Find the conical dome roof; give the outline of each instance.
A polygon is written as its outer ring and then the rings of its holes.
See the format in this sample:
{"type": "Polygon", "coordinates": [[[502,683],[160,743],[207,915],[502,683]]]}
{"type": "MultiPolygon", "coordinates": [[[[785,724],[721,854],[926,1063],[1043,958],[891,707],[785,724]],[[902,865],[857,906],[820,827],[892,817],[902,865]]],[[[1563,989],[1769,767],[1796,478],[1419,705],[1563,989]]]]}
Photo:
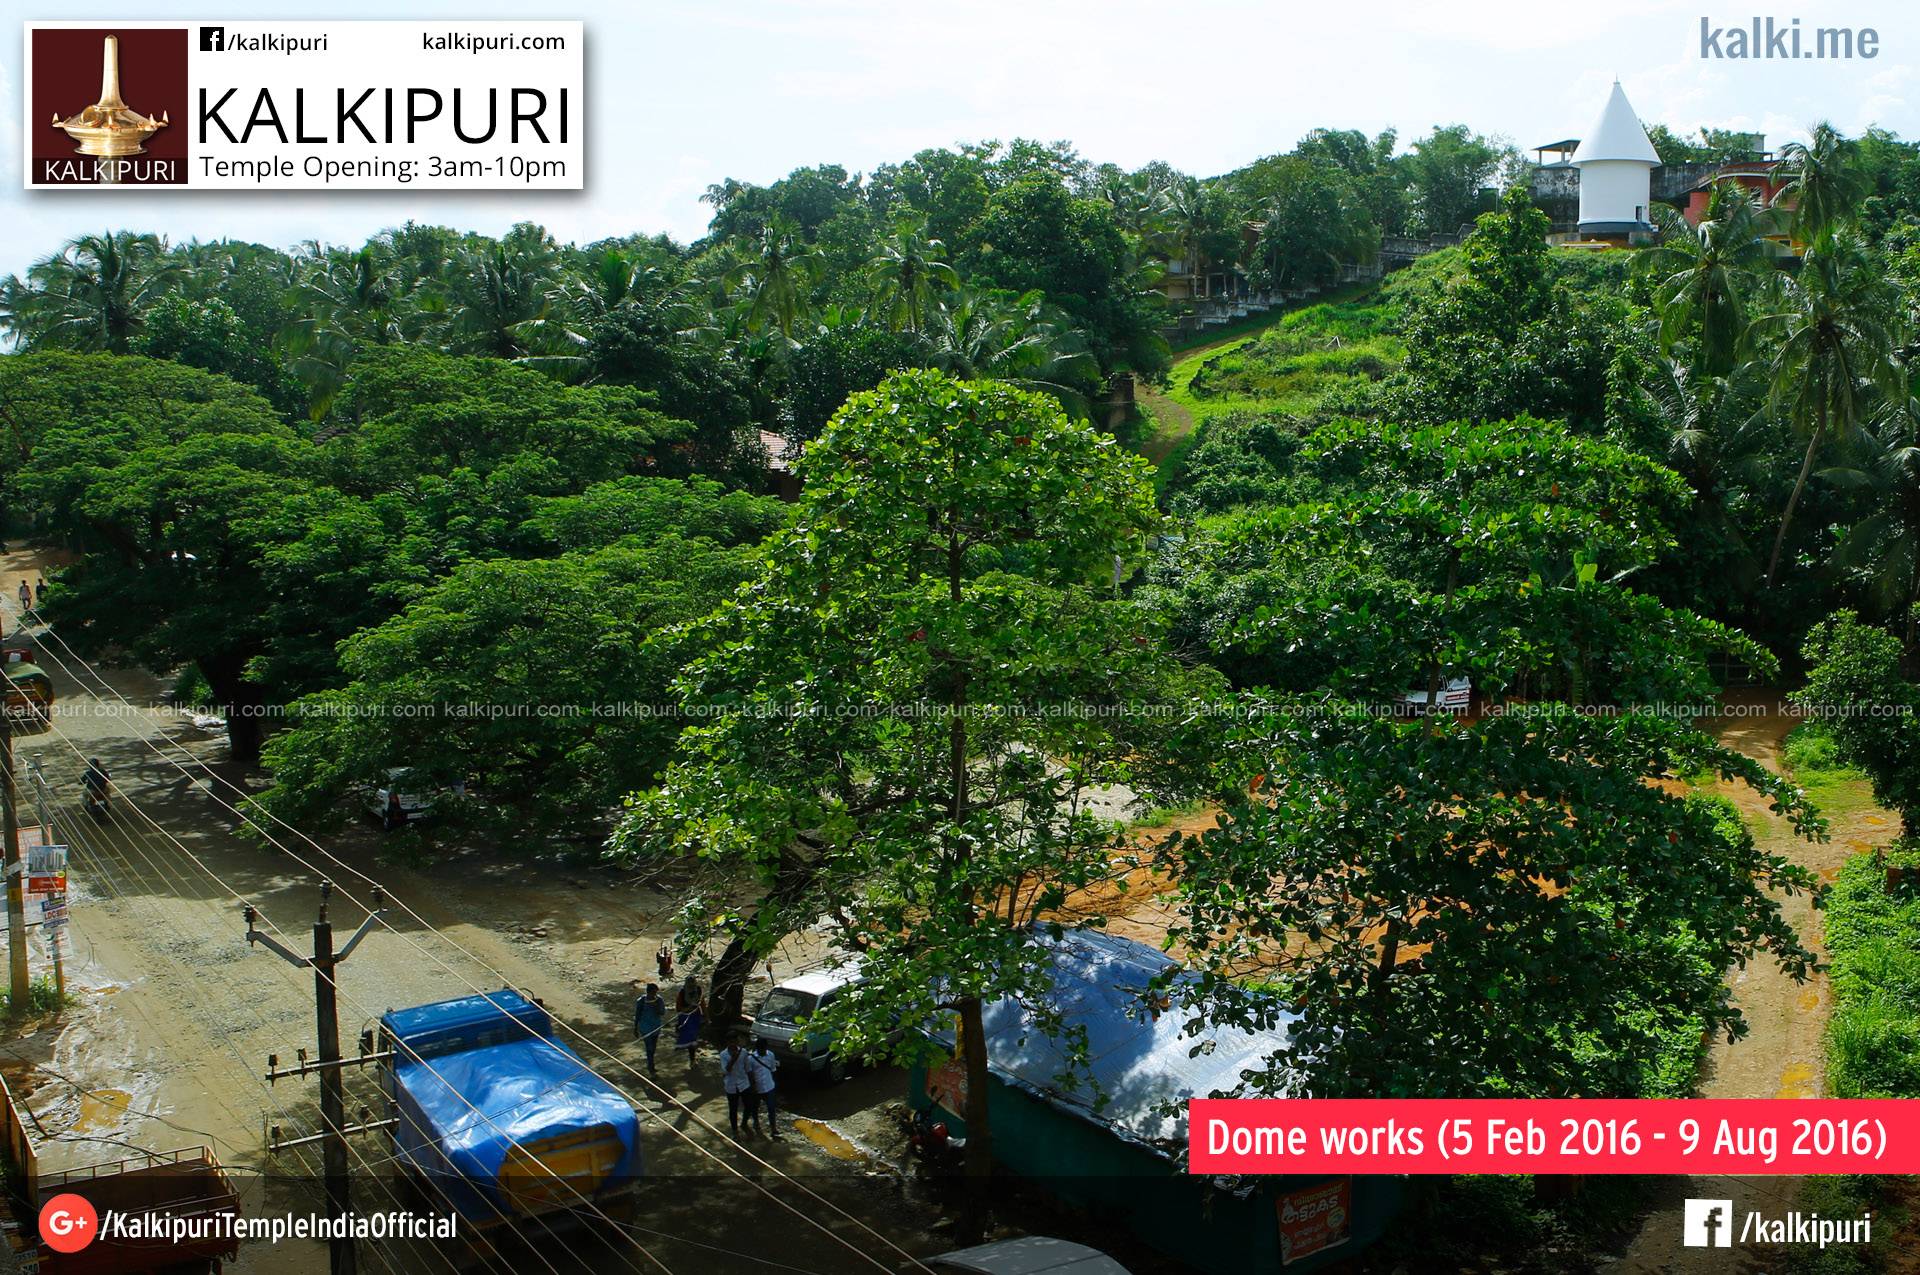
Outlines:
{"type": "Polygon", "coordinates": [[[1599,161],[1619,160],[1643,162],[1655,166],[1661,161],[1617,80],[1601,113],[1581,142],[1571,162],[1576,165],[1599,161]]]}

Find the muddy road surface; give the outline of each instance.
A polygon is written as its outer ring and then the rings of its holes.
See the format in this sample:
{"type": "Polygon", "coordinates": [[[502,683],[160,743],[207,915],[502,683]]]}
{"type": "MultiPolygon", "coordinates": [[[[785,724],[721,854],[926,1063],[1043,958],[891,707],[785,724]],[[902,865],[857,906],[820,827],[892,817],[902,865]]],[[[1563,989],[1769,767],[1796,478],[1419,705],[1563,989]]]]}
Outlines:
{"type": "MultiPolygon", "coordinates": [[[[73,850],[66,978],[77,1003],[60,1021],[0,1046],[0,1069],[31,1115],[44,1171],[95,1166],[141,1152],[210,1145],[237,1180],[247,1215],[322,1213],[317,1146],[268,1153],[272,1130],[291,1140],[318,1129],[317,1090],[311,1078],[265,1082],[269,1054],[315,1053],[314,976],[245,941],[242,898],[259,908],[261,928],[299,952],[309,952],[323,875],[337,882],[330,917],[341,940],[364,920],[372,896],[363,872],[387,887],[391,910],[340,970],[340,1021],[346,1053],[385,1010],[509,985],[533,994],[584,1035],[569,1042],[640,1110],[647,1173],[626,1228],[531,1229],[534,1242],[465,1267],[506,1271],[849,1271],[914,1269],[907,1257],[952,1247],[931,1225],[936,1215],[866,1145],[890,1135],[885,1109],[905,1092],[899,1071],[871,1070],[833,1087],[782,1080],[793,1122],[784,1141],[732,1143],[711,1054],[694,1066],[663,1047],[655,1083],[630,1032],[632,998],[671,929],[672,900],[594,864],[526,848],[463,852],[416,867],[387,862],[383,835],[369,824],[313,844],[275,828],[281,848],[246,837],[207,772],[242,781],[225,763],[225,742],[167,705],[155,678],[112,668],[97,676],[52,641],[41,656],[61,696],[56,731],[16,741],[26,823],[45,818],[73,850]],[[117,793],[104,822],[82,812],[80,776],[87,757],[101,758],[117,793]]],[[[366,1213],[396,1206],[390,1140],[377,1132],[352,1139],[354,1205],[366,1213]]],[[[244,1244],[237,1270],[303,1273],[328,1269],[323,1244],[244,1244]]],[[[421,1243],[363,1243],[361,1271],[451,1270],[448,1254],[421,1243]]],[[[383,1117],[371,1067],[347,1071],[348,1119],[383,1117]]],[[[799,948],[776,955],[775,968],[806,959],[799,948]]],[[[35,973],[52,968],[36,933],[35,973]]]]}

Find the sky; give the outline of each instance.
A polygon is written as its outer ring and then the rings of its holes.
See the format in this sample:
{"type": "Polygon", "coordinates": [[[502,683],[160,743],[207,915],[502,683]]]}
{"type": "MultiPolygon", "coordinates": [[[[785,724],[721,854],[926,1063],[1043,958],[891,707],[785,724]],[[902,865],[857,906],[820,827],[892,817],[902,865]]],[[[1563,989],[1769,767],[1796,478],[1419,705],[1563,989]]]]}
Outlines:
{"type": "MultiPolygon", "coordinates": [[[[1716,12],[1703,0],[1615,0],[1610,5],[1542,5],[1524,0],[1310,4],[1284,0],[677,0],[407,0],[406,17],[580,19],[587,25],[587,189],[549,193],[28,192],[22,189],[22,38],[0,41],[0,275],[18,271],[81,232],[132,227],[178,240],[239,237],[286,248],[311,239],[350,245],[410,218],[498,235],[519,220],[538,220],[563,241],[659,231],[690,241],[706,226],[701,192],[726,177],[765,184],[800,166],[833,161],[859,172],[930,146],[1013,136],[1070,140],[1087,159],[1133,168],[1158,159],[1195,175],[1212,175],[1289,148],[1313,126],[1397,130],[1403,146],[1436,124],[1462,123],[1525,147],[1585,132],[1617,75],[1641,118],[1687,132],[1704,125],[1762,131],[1775,147],[1825,118],[1850,134],[1872,124],[1920,137],[1920,6],[1874,0],[1767,8],[1777,22],[1876,29],[1882,51],[1873,61],[1703,61],[1700,27],[1750,23],[1754,10],[1716,12]]],[[[26,19],[282,19],[396,16],[391,0],[232,4],[165,10],[115,3],[59,9],[48,0],[5,0],[5,8],[26,19]]]]}

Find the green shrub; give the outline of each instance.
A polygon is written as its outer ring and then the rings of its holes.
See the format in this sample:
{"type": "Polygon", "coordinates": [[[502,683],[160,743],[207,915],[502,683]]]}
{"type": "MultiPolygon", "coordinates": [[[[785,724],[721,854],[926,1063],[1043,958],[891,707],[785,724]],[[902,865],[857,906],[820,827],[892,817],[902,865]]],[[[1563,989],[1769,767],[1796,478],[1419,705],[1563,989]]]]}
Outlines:
{"type": "Polygon", "coordinates": [[[4,1003],[4,1012],[7,1017],[36,1017],[56,1013],[72,1003],[72,997],[60,994],[52,977],[43,977],[31,980],[26,1006],[16,1014],[10,992],[0,989],[0,1003],[4,1003]]]}
{"type": "Polygon", "coordinates": [[[1878,998],[1837,1006],[1828,1024],[1827,1041],[1829,1089],[1839,1098],[1884,1098],[1920,1096],[1920,1016],[1886,1000],[1878,998]]]}
{"type": "Polygon", "coordinates": [[[1788,1246],[1785,1270],[1790,1275],[1866,1275],[1886,1269],[1886,1259],[1904,1216],[1893,1179],[1879,1176],[1849,1175],[1805,1178],[1795,1206],[1801,1211],[1841,1220],[1869,1212],[1874,1216],[1874,1242],[1870,1245],[1837,1245],[1823,1249],[1805,1245],[1788,1246]]]}
{"type": "Polygon", "coordinates": [[[1797,775],[1807,771],[1831,771],[1848,769],[1840,758],[1837,743],[1831,731],[1823,722],[1808,721],[1791,730],[1784,743],[1782,753],[1784,764],[1797,775]]]}
{"type": "Polygon", "coordinates": [[[1890,894],[1886,887],[1886,866],[1920,864],[1920,849],[1905,841],[1881,856],[1862,854],[1846,863],[1827,896],[1825,925],[1835,1009],[1828,1025],[1826,1043],[1830,1091],[1837,1097],[1920,1097],[1920,893],[1890,894]]]}

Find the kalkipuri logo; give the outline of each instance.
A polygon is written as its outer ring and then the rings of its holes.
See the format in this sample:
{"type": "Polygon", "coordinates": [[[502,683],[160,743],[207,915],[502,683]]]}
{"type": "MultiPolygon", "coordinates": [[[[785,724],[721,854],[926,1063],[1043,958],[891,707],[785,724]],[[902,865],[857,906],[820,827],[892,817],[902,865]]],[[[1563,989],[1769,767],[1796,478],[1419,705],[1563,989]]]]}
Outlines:
{"type": "Polygon", "coordinates": [[[1774,1218],[1749,1210],[1737,1220],[1731,1199],[1688,1199],[1683,1206],[1683,1246],[1688,1247],[1729,1248],[1739,1244],[1811,1246],[1821,1250],[1835,1244],[1868,1244],[1872,1242],[1872,1215],[1870,1211],[1857,1217],[1829,1218],[1816,1212],[1804,1213],[1793,1211],[1774,1218]]]}
{"type": "Polygon", "coordinates": [[[1880,34],[1872,27],[1823,26],[1804,30],[1800,18],[1782,20],[1769,16],[1755,16],[1744,22],[1716,26],[1710,17],[1700,18],[1700,55],[1701,59],[1767,60],[1876,58],[1880,52],[1880,34]]]}
{"type": "Polygon", "coordinates": [[[184,28],[35,29],[30,34],[32,81],[29,119],[51,121],[32,130],[32,179],[39,185],[182,185],[187,181],[185,130],[174,125],[175,112],[185,118],[188,105],[187,32],[184,28]]]}

